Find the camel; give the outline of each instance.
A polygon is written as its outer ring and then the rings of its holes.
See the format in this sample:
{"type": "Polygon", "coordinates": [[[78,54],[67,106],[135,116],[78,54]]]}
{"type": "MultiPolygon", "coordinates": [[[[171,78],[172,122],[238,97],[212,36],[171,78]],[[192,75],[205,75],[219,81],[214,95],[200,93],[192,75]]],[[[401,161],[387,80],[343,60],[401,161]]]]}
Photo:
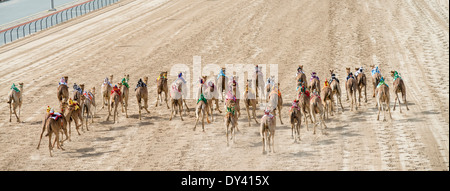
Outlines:
{"type": "MultiPolygon", "coordinates": [[[[94,121],[93,118],[94,118],[96,105],[95,102],[95,87],[92,87],[91,91],[88,92],[86,91],[83,92],[84,100],[82,106],[82,117],[84,117],[84,113],[86,113],[86,119],[85,124],[86,122],[86,128],[88,132],[89,130],[88,125],[89,113],[91,116],[91,123],[95,122],[94,121]]],[[[82,123],[82,130],[83,128],[83,121],[82,123]]]]}
{"type": "Polygon", "coordinates": [[[232,95],[235,99],[235,107],[237,114],[238,112],[237,118],[239,118],[241,114],[240,109],[240,98],[239,100],[238,95],[240,95],[239,91],[239,87],[237,82],[238,80],[239,79],[235,76],[234,75],[231,79],[230,77],[229,85],[230,93],[231,91],[232,95]]]}
{"type": "MultiPolygon", "coordinates": [[[[186,82],[182,76],[183,74],[183,72],[180,72],[177,79],[172,83],[172,85],[178,83],[178,82],[181,83],[181,89],[179,89],[182,96],[182,102],[181,100],[182,105],[184,102],[184,106],[187,108],[184,111],[186,116],[186,110],[188,114],[190,111],[188,110],[190,110],[186,102],[186,98],[188,97],[187,93],[188,87],[186,86],[186,82]]],[[[169,91],[171,91],[170,88],[169,91]]]]}
{"type": "Polygon", "coordinates": [[[230,131],[231,138],[233,141],[234,144],[235,142],[235,133],[237,129],[237,117],[235,111],[235,102],[233,101],[231,101],[227,107],[227,109],[224,119],[225,117],[226,134],[227,142],[227,146],[229,146],[229,133],[230,131]],[[230,125],[231,123],[231,128],[229,127],[230,125]]]}
{"type": "Polygon", "coordinates": [[[383,111],[384,117],[383,121],[386,121],[386,109],[387,109],[389,113],[390,119],[392,119],[392,116],[390,110],[390,97],[389,88],[385,82],[383,77],[381,77],[380,80],[380,82],[376,89],[376,97],[378,109],[377,120],[379,120],[379,116],[381,111],[383,111]],[[383,104],[386,104],[386,108],[383,107],[383,104]]]}
{"type": "MultiPolygon", "coordinates": [[[[105,78],[103,83],[101,87],[102,97],[102,110],[106,105],[109,113],[110,110],[110,93],[112,90],[112,83],[109,78],[105,78]]],[[[112,75],[109,77],[111,78],[114,76],[112,75]]],[[[111,115],[110,112],[109,115],[111,115]]]]}
{"type": "Polygon", "coordinates": [[[355,73],[356,79],[358,86],[357,91],[358,89],[359,94],[358,98],[359,106],[361,105],[361,100],[360,100],[362,96],[362,90],[364,87],[365,103],[367,103],[367,91],[366,86],[367,88],[367,82],[365,73],[363,71],[363,67],[359,67],[361,68],[355,68],[356,72],[355,73]]]}
{"type": "Polygon", "coordinates": [[[213,113],[214,109],[214,104],[215,102],[216,108],[215,109],[219,111],[219,113],[222,113],[219,106],[219,93],[215,84],[211,81],[210,80],[207,84],[207,88],[204,92],[204,95],[208,102],[209,107],[211,114],[211,121],[214,121],[213,113]]]}
{"type": "Polygon", "coordinates": [[[393,91],[396,96],[394,104],[393,111],[395,111],[397,101],[397,99],[399,103],[400,113],[402,113],[401,107],[400,104],[400,100],[398,96],[398,93],[401,93],[404,104],[406,106],[407,110],[409,110],[408,105],[406,99],[406,87],[403,80],[400,76],[397,71],[391,71],[391,75],[394,79],[393,86],[393,91]]]}
{"type": "Polygon", "coordinates": [[[73,100],[80,104],[81,106],[82,94],[83,90],[81,86],[82,85],[83,85],[84,88],[84,84],[77,85],[78,84],[74,83],[73,88],[72,100],[73,100]]]}
{"type": "MultiPolygon", "coordinates": [[[[44,135],[49,137],[49,150],[51,158],[52,156],[52,151],[55,143],[57,144],[57,148],[64,150],[66,150],[62,147],[62,143],[68,139],[69,137],[67,134],[67,118],[63,115],[65,114],[60,114],[60,116],[56,120],[52,118],[53,112],[50,112],[50,114],[48,113],[46,114],[43,122],[43,126],[39,142],[37,148],[38,150],[40,147],[40,145],[44,131],[47,129],[47,133],[48,134],[44,135]],[[60,142],[60,139],[59,134],[62,129],[66,136],[64,140],[60,142]],[[51,142],[51,141],[53,133],[54,135],[55,133],[55,140],[53,146],[51,142]]],[[[49,108],[47,110],[49,113],[49,108]]]]}
{"type": "Polygon", "coordinates": [[[269,96],[269,95],[272,91],[272,89],[275,85],[274,76],[269,76],[271,77],[267,78],[265,85],[265,93],[266,103],[270,100],[266,98],[270,97],[269,96]]]}
{"type": "Polygon", "coordinates": [[[12,85],[11,90],[8,96],[8,100],[7,103],[9,104],[10,112],[10,117],[9,122],[13,121],[11,120],[12,112],[13,112],[17,119],[17,122],[21,123],[20,119],[20,115],[22,103],[23,85],[23,83],[19,83],[19,88],[16,87],[15,84],[12,85]],[[18,106],[19,107],[19,113],[18,116],[16,110],[18,106]]]}
{"type": "Polygon", "coordinates": [[[299,65],[298,70],[297,68],[296,81],[297,87],[301,87],[301,85],[305,85],[303,86],[307,87],[307,85],[306,75],[303,71],[303,65],[299,65]]]}
{"type": "MultiPolygon", "coordinates": [[[[204,133],[205,131],[204,127],[204,123],[205,115],[206,115],[207,122],[210,123],[209,118],[208,120],[209,110],[208,106],[209,108],[208,102],[204,96],[202,92],[199,99],[197,102],[196,111],[195,109],[196,118],[196,122],[193,130],[195,131],[200,117],[200,113],[202,116],[202,129],[204,133]]],[[[203,90],[203,85],[201,85],[200,88],[200,92],[204,91],[203,90]]]]}
{"type": "Polygon", "coordinates": [[[351,111],[353,111],[353,107],[354,103],[355,105],[356,111],[358,107],[356,103],[356,92],[358,91],[358,87],[356,79],[354,78],[352,73],[350,72],[350,68],[346,68],[348,76],[347,79],[346,84],[347,100],[349,100],[349,96],[350,94],[351,104],[351,111]]]}
{"type": "Polygon", "coordinates": [[[146,113],[150,113],[147,108],[148,108],[148,91],[147,87],[148,77],[144,77],[144,81],[141,80],[143,79],[139,79],[137,86],[135,90],[139,109],[139,120],[141,120],[141,110],[144,109],[148,112],[146,113]],[[142,101],[144,102],[142,107],[142,101]]]}
{"type": "Polygon", "coordinates": [[[173,115],[174,111],[177,113],[179,112],[181,120],[184,121],[182,115],[183,108],[183,104],[182,85],[183,85],[181,81],[176,81],[176,83],[172,84],[170,91],[169,90],[170,94],[169,93],[171,100],[170,99],[171,107],[171,115],[169,120],[172,120],[173,115]]]}
{"type": "Polygon", "coordinates": [[[219,96],[221,97],[222,102],[224,102],[225,98],[225,94],[229,91],[228,88],[227,84],[229,80],[227,76],[225,74],[225,68],[221,68],[220,72],[216,79],[215,78],[215,83],[219,92],[219,96]]]}
{"type": "Polygon", "coordinates": [[[248,125],[251,126],[250,121],[251,121],[251,117],[249,111],[250,105],[252,108],[253,114],[253,118],[258,125],[259,123],[256,119],[256,107],[257,103],[256,94],[253,90],[251,86],[252,86],[252,80],[250,79],[251,80],[247,80],[247,82],[245,85],[245,91],[243,96],[248,118],[248,125]]]}
{"type": "MultiPolygon", "coordinates": [[[[339,81],[336,77],[334,73],[334,70],[330,70],[331,76],[331,81],[330,85],[331,89],[331,96],[334,100],[334,97],[336,97],[336,104],[337,110],[339,110],[338,103],[338,101],[341,107],[343,113],[344,111],[344,109],[342,105],[341,98],[341,91],[339,81]]],[[[333,110],[332,112],[334,112],[333,110]]]]}
{"type": "MultiPolygon", "coordinates": [[[[113,119],[115,124],[116,122],[116,115],[117,117],[117,123],[118,121],[118,105],[120,104],[124,105],[122,103],[122,95],[120,90],[119,87],[118,88],[116,84],[113,88],[112,92],[111,90],[110,102],[111,106],[109,112],[110,113],[114,108],[113,115],[113,119]]],[[[107,116],[107,121],[109,121],[110,114],[109,113],[108,118],[107,116]]]]}
{"type": "Polygon", "coordinates": [[[128,112],[127,114],[129,91],[129,87],[128,82],[129,78],[129,74],[127,75],[125,75],[125,76],[119,84],[119,88],[121,92],[122,102],[122,114],[125,110],[126,118],[128,118],[128,112]]]}
{"type": "Polygon", "coordinates": [[[71,124],[72,120],[75,124],[75,125],[78,135],[82,135],[81,134],[79,131],[79,127],[82,126],[83,121],[82,114],[82,110],[80,106],[82,106],[76,101],[72,101],[71,97],[68,102],[68,107],[64,115],[66,118],[68,122],[69,130],[69,141],[71,141],[71,124]],[[82,122],[79,125],[78,121],[82,122]]]}
{"type": "Polygon", "coordinates": [[[291,127],[291,135],[293,139],[294,137],[294,142],[297,143],[297,137],[299,141],[301,140],[300,136],[301,118],[302,116],[301,111],[299,105],[299,100],[294,100],[290,109],[289,112],[291,127]]]}
{"type": "Polygon", "coordinates": [[[317,72],[313,72],[310,79],[311,85],[308,86],[310,90],[310,91],[314,91],[315,90],[319,92],[319,95],[321,90],[320,85],[320,80],[316,73],[317,72]]]}
{"type": "Polygon", "coordinates": [[[68,82],[68,76],[64,76],[61,80],[57,89],[57,97],[60,103],[60,107],[61,111],[64,111],[64,107],[65,109],[67,106],[67,102],[69,98],[69,92],[67,84],[68,82]]]}
{"type": "Polygon", "coordinates": [[[157,79],[156,86],[157,84],[157,95],[155,107],[159,106],[158,105],[159,98],[160,100],[160,101],[161,106],[163,101],[162,98],[162,92],[164,92],[164,100],[166,103],[167,109],[169,109],[168,102],[168,86],[167,71],[163,72],[162,71],[157,79]]]}
{"type": "Polygon", "coordinates": [[[281,124],[283,124],[281,117],[281,111],[283,102],[282,99],[281,93],[278,88],[279,84],[278,82],[276,86],[274,82],[273,85],[267,84],[272,87],[268,89],[272,89],[271,90],[268,97],[268,106],[272,112],[276,115],[276,109],[278,109],[280,121],[281,124]]]}
{"type": "Polygon", "coordinates": [[[265,111],[265,115],[261,118],[260,131],[260,135],[262,139],[263,151],[262,153],[265,154],[266,152],[266,145],[268,142],[269,147],[269,151],[270,150],[274,153],[275,153],[274,146],[274,138],[276,123],[276,117],[275,115],[271,115],[269,110],[266,109],[265,111]]]}
{"type": "Polygon", "coordinates": [[[324,105],[324,110],[325,108],[324,114],[324,118],[327,119],[328,119],[329,112],[332,117],[333,115],[333,110],[334,112],[333,105],[333,101],[332,90],[330,86],[329,87],[328,82],[329,81],[325,80],[324,85],[320,94],[320,96],[324,105]]]}
{"type": "MultiPolygon", "coordinates": [[[[318,124],[316,123],[320,123],[326,130],[327,127],[324,121],[324,109],[323,105],[322,100],[319,95],[318,92],[314,91],[311,95],[310,102],[310,113],[312,116],[314,120],[314,130],[313,134],[316,134],[316,126],[318,126],[318,124]],[[316,119],[316,114],[319,114],[318,118],[320,119],[318,120],[316,119]],[[318,122],[316,121],[320,121],[318,122]]],[[[323,127],[322,129],[322,134],[323,132],[323,127]]]]}
{"type": "Polygon", "coordinates": [[[262,72],[261,71],[261,67],[257,65],[255,67],[255,73],[253,73],[253,77],[255,84],[254,83],[255,91],[255,101],[257,105],[258,103],[258,96],[259,98],[260,103],[262,103],[263,94],[264,90],[264,76],[262,72]]]}
{"type": "Polygon", "coordinates": [[[310,112],[310,94],[308,90],[303,86],[301,86],[300,91],[300,92],[298,95],[297,100],[299,100],[299,103],[300,109],[304,118],[304,122],[306,123],[306,128],[308,132],[309,130],[307,116],[307,112],[309,115],[309,116],[311,123],[313,123],[312,116],[312,115],[310,112]]]}
{"type": "Polygon", "coordinates": [[[372,75],[373,91],[373,97],[375,97],[376,89],[376,88],[380,81],[381,75],[380,70],[379,72],[378,66],[372,65],[369,66],[372,68],[372,75]]]}

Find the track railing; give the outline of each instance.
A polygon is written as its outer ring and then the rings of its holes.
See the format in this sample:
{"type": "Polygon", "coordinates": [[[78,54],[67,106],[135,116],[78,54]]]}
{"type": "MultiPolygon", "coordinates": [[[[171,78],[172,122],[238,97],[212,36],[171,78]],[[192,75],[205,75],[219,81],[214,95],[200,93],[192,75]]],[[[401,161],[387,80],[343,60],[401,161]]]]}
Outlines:
{"type": "Polygon", "coordinates": [[[11,42],[29,35],[43,30],[56,25],[67,21],[82,15],[84,15],[92,11],[97,10],[117,2],[121,0],[90,0],[85,2],[77,4],[59,11],[44,16],[6,29],[0,31],[0,46],[11,42]]]}

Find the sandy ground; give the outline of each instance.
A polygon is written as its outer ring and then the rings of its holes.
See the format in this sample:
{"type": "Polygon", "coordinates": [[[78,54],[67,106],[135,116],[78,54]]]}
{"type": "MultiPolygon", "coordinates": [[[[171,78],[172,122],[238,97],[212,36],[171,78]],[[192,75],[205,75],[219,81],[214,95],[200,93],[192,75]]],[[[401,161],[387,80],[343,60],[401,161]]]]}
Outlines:
{"type": "MultiPolygon", "coordinates": [[[[235,0],[231,1],[219,0],[124,0],[119,3],[17,41],[0,48],[0,96],[0,170],[121,170],[311,170],[315,171],[330,170],[358,171],[365,170],[438,170],[449,171],[449,5],[447,1],[365,1],[235,0]],[[202,56],[202,64],[278,64],[278,75],[285,104],[282,113],[283,125],[277,122],[274,153],[263,155],[259,127],[253,122],[248,128],[246,113],[242,111],[236,143],[226,147],[225,128],[220,115],[216,114],[216,122],[206,125],[206,132],[192,131],[194,118],[193,108],[182,122],[178,116],[169,122],[169,111],[165,106],[155,108],[156,92],[154,81],[160,71],[169,70],[176,64],[192,65],[193,56],[202,56]],[[308,75],[315,70],[322,79],[329,78],[328,69],[336,69],[341,82],[345,80],[345,67],[379,65],[391,88],[393,78],[387,75],[390,70],[399,70],[406,84],[410,111],[392,111],[393,120],[385,122],[376,120],[375,100],[372,96],[372,85],[368,87],[368,103],[363,102],[357,111],[350,111],[349,102],[343,99],[345,111],[327,119],[327,134],[314,134],[302,125],[301,143],[293,143],[288,116],[289,104],[295,97],[295,70],[298,64],[303,64],[308,75]],[[98,107],[95,122],[80,136],[72,133],[72,141],[65,143],[65,151],[56,150],[53,157],[49,156],[46,137],[40,149],[36,150],[42,123],[42,116],[47,105],[57,107],[56,89],[59,78],[68,74],[70,83],[85,83],[88,88],[95,86],[97,90],[97,100],[101,100],[99,92],[103,79],[111,74],[115,74],[114,83],[125,74],[129,74],[132,87],[140,77],[149,76],[150,114],[145,114],[142,121],[138,120],[137,104],[134,91],[130,92],[129,119],[120,113],[118,124],[106,121],[107,112],[98,107]],[[9,122],[9,110],[6,101],[11,83],[25,82],[22,123],[9,122]]],[[[196,100],[188,100],[190,108],[194,107],[196,100]]],[[[257,117],[261,118],[263,111],[257,110],[257,117]]],[[[391,107],[395,97],[391,91],[391,107]]]]}

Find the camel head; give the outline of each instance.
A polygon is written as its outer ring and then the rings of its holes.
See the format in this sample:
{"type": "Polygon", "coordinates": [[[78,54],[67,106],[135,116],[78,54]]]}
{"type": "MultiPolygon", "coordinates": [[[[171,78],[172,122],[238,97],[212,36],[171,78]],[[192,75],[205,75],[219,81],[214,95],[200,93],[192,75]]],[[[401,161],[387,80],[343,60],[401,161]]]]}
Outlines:
{"type": "Polygon", "coordinates": [[[20,92],[24,93],[23,92],[23,82],[20,82],[19,84],[19,88],[20,92]]]}
{"type": "Polygon", "coordinates": [[[347,75],[348,74],[351,72],[351,68],[346,68],[347,75]]]}
{"type": "Polygon", "coordinates": [[[83,84],[81,84],[79,85],[82,90],[83,93],[84,90],[84,86],[86,85],[83,84]]]}
{"type": "Polygon", "coordinates": [[[65,81],[68,85],[68,76],[64,76],[65,81]]]}
{"type": "Polygon", "coordinates": [[[359,69],[360,68],[355,68],[355,71],[358,71],[359,69]]]}
{"type": "Polygon", "coordinates": [[[330,74],[333,75],[334,74],[334,70],[330,70],[330,74]]]}
{"type": "Polygon", "coordinates": [[[395,72],[397,71],[391,71],[391,76],[394,77],[395,76],[395,72]]]}
{"type": "Polygon", "coordinates": [[[145,76],[143,81],[144,81],[145,84],[149,84],[146,82],[148,82],[148,78],[149,77],[145,76]]]}
{"type": "Polygon", "coordinates": [[[129,74],[125,74],[127,75],[124,75],[124,77],[128,83],[129,79],[129,74]]]}
{"type": "Polygon", "coordinates": [[[113,74],[111,74],[109,80],[110,83],[112,83],[113,79],[113,74]]]}
{"type": "Polygon", "coordinates": [[[226,69],[225,68],[221,68],[221,71],[225,74],[226,69]]]}
{"type": "Polygon", "coordinates": [[[204,83],[206,83],[207,79],[207,76],[202,76],[203,82],[204,83]]]}
{"type": "Polygon", "coordinates": [[[302,72],[303,70],[303,65],[299,65],[298,70],[299,68],[302,72]]]}
{"type": "Polygon", "coordinates": [[[95,86],[91,88],[92,95],[93,93],[95,96],[95,86]]]}
{"type": "Polygon", "coordinates": [[[370,65],[369,67],[373,69],[375,68],[375,65],[370,65]]]}

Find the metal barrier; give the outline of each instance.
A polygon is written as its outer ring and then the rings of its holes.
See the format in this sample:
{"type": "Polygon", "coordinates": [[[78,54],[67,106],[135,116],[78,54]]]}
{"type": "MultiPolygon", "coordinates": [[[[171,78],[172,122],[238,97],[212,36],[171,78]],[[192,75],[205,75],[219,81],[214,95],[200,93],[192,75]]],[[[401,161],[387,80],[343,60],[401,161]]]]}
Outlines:
{"type": "Polygon", "coordinates": [[[5,29],[0,31],[0,38],[4,38],[0,42],[0,46],[29,35],[48,28],[53,26],[67,21],[71,19],[88,13],[92,11],[100,9],[104,7],[120,1],[121,0],[91,0],[72,6],[56,12],[33,20],[28,22],[5,29]]]}

